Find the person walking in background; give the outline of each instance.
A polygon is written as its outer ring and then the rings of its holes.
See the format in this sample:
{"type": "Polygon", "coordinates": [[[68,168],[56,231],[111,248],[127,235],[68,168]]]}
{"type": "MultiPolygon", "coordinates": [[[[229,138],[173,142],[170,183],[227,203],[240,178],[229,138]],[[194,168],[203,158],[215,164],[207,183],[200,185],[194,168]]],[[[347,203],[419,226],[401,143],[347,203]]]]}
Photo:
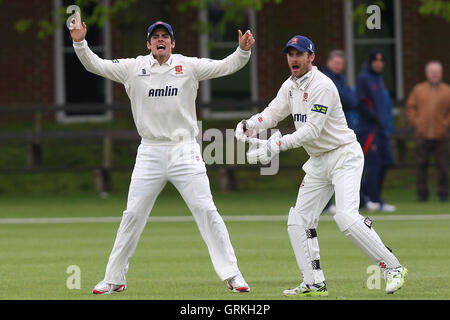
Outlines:
{"type": "Polygon", "coordinates": [[[437,176],[438,196],[441,201],[447,201],[449,188],[448,177],[448,131],[450,124],[450,86],[442,81],[443,68],[441,63],[437,61],[431,61],[426,64],[425,70],[426,80],[416,85],[411,92],[407,100],[406,107],[406,113],[409,121],[415,131],[415,153],[417,164],[417,201],[427,201],[429,198],[429,192],[427,182],[427,175],[430,156],[434,154],[437,170],[437,176]]]}
{"type": "Polygon", "coordinates": [[[362,147],[365,158],[365,163],[364,174],[361,187],[361,207],[371,211],[378,211],[391,212],[395,211],[395,206],[386,203],[381,196],[384,179],[388,168],[392,166],[393,162],[393,158],[389,136],[386,131],[389,124],[390,110],[386,99],[384,82],[381,74],[384,68],[384,55],[380,50],[374,49],[370,52],[368,63],[362,72],[358,75],[356,91],[357,93],[357,106],[359,114],[358,126],[356,131],[358,140],[362,147]]]}

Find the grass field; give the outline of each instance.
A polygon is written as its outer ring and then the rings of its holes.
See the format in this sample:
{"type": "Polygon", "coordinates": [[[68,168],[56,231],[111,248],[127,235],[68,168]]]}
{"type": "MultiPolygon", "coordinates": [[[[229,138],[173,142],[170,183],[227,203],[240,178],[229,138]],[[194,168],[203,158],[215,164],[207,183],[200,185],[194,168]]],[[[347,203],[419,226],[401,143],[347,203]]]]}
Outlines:
{"type": "MultiPolygon", "coordinates": [[[[283,289],[297,286],[300,280],[299,273],[287,234],[285,216],[295,201],[296,189],[288,192],[242,193],[214,193],[214,199],[222,216],[279,216],[272,221],[226,221],[240,268],[253,290],[248,294],[232,294],[218,278],[214,271],[205,246],[194,222],[164,222],[152,221],[147,224],[131,263],[127,279],[128,291],[110,296],[95,296],[91,294],[92,287],[103,278],[105,267],[116,233],[120,217],[125,205],[126,194],[112,194],[106,199],[87,194],[53,196],[49,194],[32,196],[0,195],[0,274],[1,282],[0,299],[48,299],[69,300],[73,299],[108,300],[114,299],[191,300],[253,299],[258,300],[294,300],[281,295],[283,289]],[[64,223],[5,223],[7,218],[58,218],[62,217],[116,217],[113,222],[64,223]],[[65,271],[74,264],[80,268],[81,288],[69,290],[66,284],[70,275],[65,271]]],[[[387,299],[450,299],[448,287],[450,276],[448,246],[450,242],[449,206],[434,200],[428,203],[416,203],[412,193],[392,187],[387,200],[395,199],[398,209],[393,220],[384,220],[386,214],[372,213],[375,228],[385,242],[410,271],[404,288],[394,295],[385,295],[383,280],[380,289],[367,289],[367,282],[372,273],[366,273],[371,261],[340,232],[330,216],[324,215],[318,229],[322,265],[327,280],[330,296],[322,299],[336,300],[387,299]],[[400,219],[407,215],[416,215],[417,219],[400,219]],[[441,215],[442,219],[436,219],[436,215],[441,215]]],[[[169,187],[159,197],[151,216],[156,218],[167,216],[191,216],[180,196],[169,187]]]]}

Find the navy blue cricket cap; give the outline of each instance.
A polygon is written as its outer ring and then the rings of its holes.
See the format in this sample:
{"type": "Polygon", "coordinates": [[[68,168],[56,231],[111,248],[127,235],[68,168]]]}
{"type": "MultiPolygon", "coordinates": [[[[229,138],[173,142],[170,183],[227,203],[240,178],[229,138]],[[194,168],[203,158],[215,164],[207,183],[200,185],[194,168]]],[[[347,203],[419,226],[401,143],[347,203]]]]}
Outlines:
{"type": "Polygon", "coordinates": [[[283,53],[287,53],[290,47],[294,48],[301,52],[309,51],[312,53],[316,52],[315,51],[315,47],[312,41],[306,37],[300,35],[296,35],[288,41],[288,42],[283,50],[283,53]]]}
{"type": "Polygon", "coordinates": [[[147,41],[153,32],[156,27],[162,27],[166,29],[170,35],[173,41],[174,39],[174,35],[172,27],[169,24],[162,21],[158,21],[154,23],[148,28],[147,41]]]}
{"type": "Polygon", "coordinates": [[[369,63],[373,62],[375,60],[380,60],[384,61],[385,59],[384,55],[382,51],[378,49],[372,49],[369,54],[369,63]]]}

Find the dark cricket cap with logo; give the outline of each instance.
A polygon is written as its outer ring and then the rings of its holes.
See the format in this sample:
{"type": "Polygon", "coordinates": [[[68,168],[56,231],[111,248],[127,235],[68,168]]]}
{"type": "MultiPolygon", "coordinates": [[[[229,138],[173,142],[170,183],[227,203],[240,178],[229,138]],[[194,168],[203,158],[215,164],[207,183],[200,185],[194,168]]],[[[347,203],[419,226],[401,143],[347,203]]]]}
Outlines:
{"type": "Polygon", "coordinates": [[[309,51],[312,53],[316,52],[315,51],[315,47],[312,41],[306,37],[300,35],[296,35],[288,41],[288,42],[283,50],[283,53],[287,53],[289,49],[291,47],[296,49],[301,52],[309,51]]]}
{"type": "Polygon", "coordinates": [[[148,28],[147,41],[151,35],[155,29],[155,28],[160,27],[162,27],[166,29],[170,35],[173,41],[174,39],[174,35],[172,27],[169,24],[162,21],[158,21],[154,23],[148,28]]]}

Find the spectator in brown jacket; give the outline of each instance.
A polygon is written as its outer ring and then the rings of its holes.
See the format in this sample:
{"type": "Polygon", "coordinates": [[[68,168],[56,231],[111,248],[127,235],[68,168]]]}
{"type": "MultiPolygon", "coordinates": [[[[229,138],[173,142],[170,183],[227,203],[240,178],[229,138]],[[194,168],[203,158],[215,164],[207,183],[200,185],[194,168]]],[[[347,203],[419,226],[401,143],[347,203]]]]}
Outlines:
{"type": "Polygon", "coordinates": [[[415,130],[416,160],[418,165],[417,174],[417,191],[418,201],[427,201],[429,197],[429,193],[427,183],[427,172],[430,155],[434,154],[437,170],[438,197],[442,201],[447,201],[449,188],[448,177],[448,131],[450,124],[450,86],[442,81],[443,68],[441,63],[437,61],[431,61],[426,64],[425,73],[427,80],[416,85],[413,89],[408,98],[406,106],[406,110],[409,121],[415,130]]]}

